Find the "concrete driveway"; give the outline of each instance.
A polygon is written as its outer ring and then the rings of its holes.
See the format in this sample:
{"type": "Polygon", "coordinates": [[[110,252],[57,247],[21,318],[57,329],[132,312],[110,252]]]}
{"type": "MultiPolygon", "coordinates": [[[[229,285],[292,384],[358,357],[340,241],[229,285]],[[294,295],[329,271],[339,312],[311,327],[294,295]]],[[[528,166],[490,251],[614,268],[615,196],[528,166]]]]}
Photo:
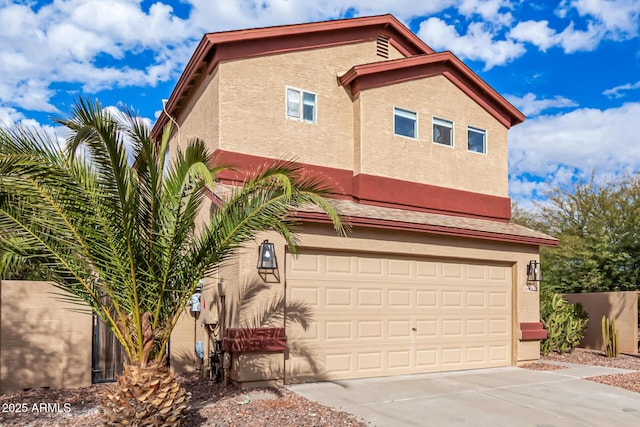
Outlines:
{"type": "Polygon", "coordinates": [[[513,367],[442,373],[295,385],[288,388],[311,400],[352,413],[378,427],[423,426],[533,426],[537,427],[598,426],[638,426],[640,422],[640,394],[586,380],[584,378],[601,375],[630,372],[624,370],[562,363],[571,368],[552,371],[535,371],[513,367]]]}

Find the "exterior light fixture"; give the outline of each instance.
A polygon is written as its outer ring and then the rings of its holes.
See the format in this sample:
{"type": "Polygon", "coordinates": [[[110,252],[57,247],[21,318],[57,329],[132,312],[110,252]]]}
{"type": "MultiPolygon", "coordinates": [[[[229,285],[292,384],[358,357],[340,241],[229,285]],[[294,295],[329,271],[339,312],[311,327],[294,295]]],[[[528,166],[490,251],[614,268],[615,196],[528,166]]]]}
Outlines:
{"type": "Polygon", "coordinates": [[[268,270],[273,271],[277,269],[277,262],[274,244],[269,242],[268,240],[264,240],[259,246],[258,251],[258,261],[257,268],[259,271],[268,270]]]}
{"type": "Polygon", "coordinates": [[[539,262],[535,260],[531,260],[527,266],[527,282],[541,282],[542,278],[541,266],[539,262]]]}

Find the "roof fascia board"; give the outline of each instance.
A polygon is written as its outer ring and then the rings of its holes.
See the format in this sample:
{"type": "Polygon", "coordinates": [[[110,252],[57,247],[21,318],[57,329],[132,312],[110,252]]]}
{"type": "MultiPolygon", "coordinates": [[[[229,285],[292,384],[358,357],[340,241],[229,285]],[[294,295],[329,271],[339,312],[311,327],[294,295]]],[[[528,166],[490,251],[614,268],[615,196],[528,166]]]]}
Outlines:
{"type": "Polygon", "coordinates": [[[352,95],[356,95],[359,91],[437,75],[444,76],[473,99],[506,127],[509,128],[525,120],[525,116],[492,88],[449,51],[393,60],[377,63],[373,63],[354,66],[339,78],[340,83],[344,86],[350,85],[352,95]]]}
{"type": "MultiPolygon", "coordinates": [[[[161,136],[162,129],[169,120],[166,111],[175,116],[174,111],[196,71],[204,62],[207,66],[207,70],[210,74],[221,60],[242,58],[241,52],[232,52],[226,49],[222,53],[220,47],[244,46],[240,51],[251,51],[245,46],[260,42],[264,48],[266,42],[281,41],[285,38],[293,38],[299,41],[297,47],[291,46],[287,49],[272,47],[261,53],[254,51],[250,56],[319,47],[309,42],[309,34],[327,34],[338,31],[344,37],[349,29],[361,32],[370,26],[371,33],[382,32],[389,36],[391,44],[403,54],[408,56],[413,55],[430,54],[434,51],[391,14],[375,16],[309,23],[213,33],[208,33],[204,35],[180,77],[165,106],[152,130],[152,136],[157,139],[161,136]]],[[[341,44],[336,40],[324,46],[329,46],[341,44]]],[[[359,40],[343,40],[343,43],[352,43],[359,40]]]]}

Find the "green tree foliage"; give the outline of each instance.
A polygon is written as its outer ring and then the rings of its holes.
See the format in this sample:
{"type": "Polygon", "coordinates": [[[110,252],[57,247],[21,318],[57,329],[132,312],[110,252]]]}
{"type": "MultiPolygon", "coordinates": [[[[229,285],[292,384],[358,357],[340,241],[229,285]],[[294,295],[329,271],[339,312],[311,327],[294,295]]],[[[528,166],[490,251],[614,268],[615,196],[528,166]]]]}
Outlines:
{"type": "Polygon", "coordinates": [[[543,285],[559,292],[569,293],[628,290],[636,290],[640,284],[640,175],[629,176],[597,182],[593,175],[588,181],[575,183],[569,188],[555,188],[549,193],[546,201],[538,204],[536,212],[527,212],[516,205],[513,210],[513,221],[547,233],[559,239],[559,248],[541,248],[541,262],[543,266],[544,280],[543,285]]]}
{"type": "Polygon", "coordinates": [[[111,422],[138,420],[135,425],[168,425],[179,421],[185,407],[185,394],[162,365],[171,332],[200,279],[209,274],[261,231],[273,230],[285,237],[291,251],[295,250],[295,210],[303,206],[316,205],[329,215],[339,233],[343,232],[340,217],[324,197],[330,190],[318,177],[305,174],[301,166],[281,160],[259,171],[231,194],[229,199],[213,206],[207,224],[198,224],[197,217],[205,205],[207,192],[213,186],[217,169],[210,165],[211,154],[202,141],[190,141],[183,150],[173,149],[172,162],[167,162],[170,130],[166,129],[160,142],[153,141],[148,126],[131,112],[120,115],[112,115],[99,104],[80,100],[73,107],[71,117],[56,120],[70,131],[66,146],[62,150],[55,139],[27,128],[0,129],[0,249],[12,269],[25,260],[45,269],[57,286],[68,293],[70,299],[87,304],[108,326],[124,348],[129,360],[116,392],[108,393],[107,416],[111,422]]]}

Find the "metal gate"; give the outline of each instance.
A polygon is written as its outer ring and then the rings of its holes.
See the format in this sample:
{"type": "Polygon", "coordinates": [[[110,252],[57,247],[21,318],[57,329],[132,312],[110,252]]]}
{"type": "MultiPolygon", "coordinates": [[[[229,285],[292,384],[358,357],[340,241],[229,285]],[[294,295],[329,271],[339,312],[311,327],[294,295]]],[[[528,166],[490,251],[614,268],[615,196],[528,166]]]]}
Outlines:
{"type": "Polygon", "coordinates": [[[123,370],[123,366],[126,359],[125,353],[123,348],[109,329],[95,314],[93,317],[93,335],[92,358],[92,383],[111,382],[115,381],[115,375],[121,374],[123,370]]]}

